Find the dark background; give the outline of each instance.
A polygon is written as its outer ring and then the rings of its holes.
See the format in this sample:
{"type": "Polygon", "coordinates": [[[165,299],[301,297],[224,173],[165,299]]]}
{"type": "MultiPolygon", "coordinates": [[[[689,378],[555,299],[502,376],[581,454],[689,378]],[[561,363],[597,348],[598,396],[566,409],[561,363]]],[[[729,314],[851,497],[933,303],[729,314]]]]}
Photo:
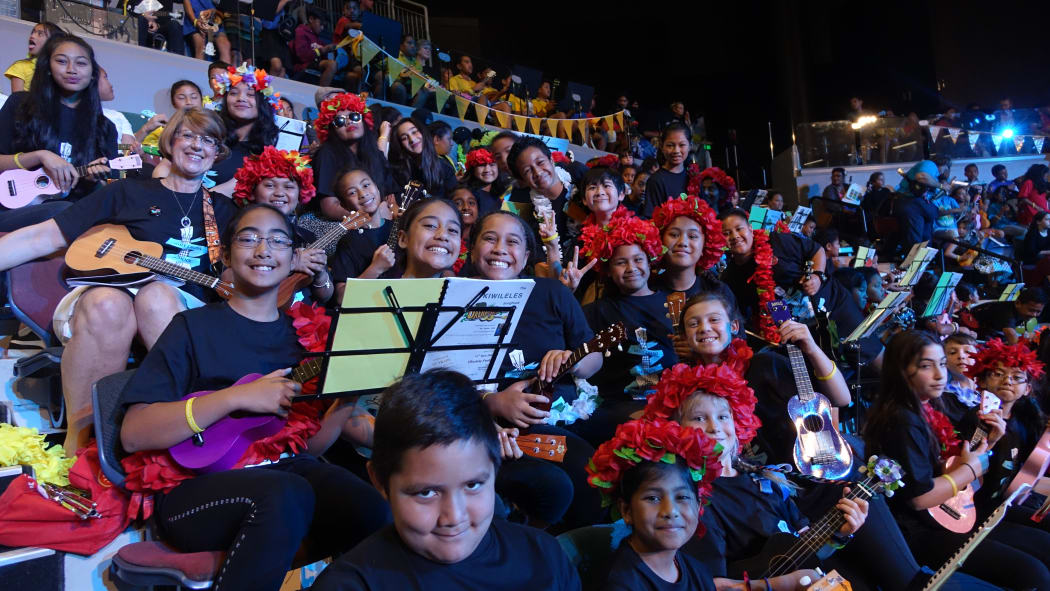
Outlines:
{"type": "Polygon", "coordinates": [[[454,54],[460,51],[506,64],[521,64],[543,70],[546,78],[587,83],[598,88],[598,113],[610,111],[617,95],[624,92],[641,103],[642,116],[660,117],[673,99],[683,100],[692,115],[704,114],[716,165],[726,166],[725,152],[735,129],[743,187],[763,185],[762,169],[769,170],[769,126],[772,122],[775,153],[789,149],[793,124],[846,118],[850,96],[861,96],[868,110],[890,109],[900,116],[914,110],[921,118],[952,105],[962,108],[972,101],[993,110],[1002,96],[1012,96],[1016,108],[1041,106],[1050,98],[1047,42],[1050,32],[1046,3],[1000,2],[971,3],[942,0],[887,1],[855,3],[793,0],[774,2],[733,1],[723,2],[620,2],[581,0],[516,3],[468,0],[423,0],[430,10],[431,33],[437,46],[454,54]]]}

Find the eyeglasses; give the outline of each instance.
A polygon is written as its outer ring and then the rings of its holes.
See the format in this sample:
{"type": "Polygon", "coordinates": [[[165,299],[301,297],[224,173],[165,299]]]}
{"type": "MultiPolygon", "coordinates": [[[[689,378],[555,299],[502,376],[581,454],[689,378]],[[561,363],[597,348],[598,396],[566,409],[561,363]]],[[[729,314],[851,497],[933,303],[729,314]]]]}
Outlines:
{"type": "Polygon", "coordinates": [[[999,381],[1004,381],[1009,384],[1024,384],[1028,382],[1028,377],[1026,373],[1008,374],[1001,370],[994,370],[988,376],[999,381]]]}
{"type": "Polygon", "coordinates": [[[255,249],[261,242],[265,240],[271,249],[283,251],[291,249],[293,245],[292,240],[284,236],[276,236],[264,237],[257,234],[246,234],[235,235],[234,241],[234,245],[240,248],[249,249],[255,249]]]}
{"type": "Polygon", "coordinates": [[[351,111],[346,115],[338,115],[334,118],[332,123],[335,127],[339,128],[347,126],[350,122],[356,123],[361,121],[363,117],[361,113],[355,111],[351,111]]]}
{"type": "Polygon", "coordinates": [[[206,147],[211,148],[217,148],[219,144],[219,140],[213,136],[201,134],[196,134],[189,131],[182,131],[175,135],[178,138],[188,143],[192,143],[198,140],[206,147]]]}

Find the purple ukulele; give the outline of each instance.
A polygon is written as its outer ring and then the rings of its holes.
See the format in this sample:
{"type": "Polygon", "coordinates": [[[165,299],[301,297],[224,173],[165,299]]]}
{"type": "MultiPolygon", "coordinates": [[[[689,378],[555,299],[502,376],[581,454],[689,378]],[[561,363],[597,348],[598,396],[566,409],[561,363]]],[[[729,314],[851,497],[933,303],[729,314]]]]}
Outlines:
{"type": "MultiPolygon", "coordinates": [[[[181,466],[201,474],[224,471],[233,468],[254,442],[278,433],[284,427],[286,420],[278,415],[249,413],[237,411],[217,421],[199,433],[169,448],[169,452],[174,461],[181,466]]],[[[312,358],[293,369],[290,379],[302,384],[320,374],[323,365],[320,358],[312,358]]],[[[262,377],[262,374],[255,373],[244,376],[232,385],[240,385],[252,382],[262,377]]],[[[214,391],[200,391],[184,396],[183,400],[208,395],[214,391]]],[[[293,402],[306,397],[296,397],[293,402]]]]}

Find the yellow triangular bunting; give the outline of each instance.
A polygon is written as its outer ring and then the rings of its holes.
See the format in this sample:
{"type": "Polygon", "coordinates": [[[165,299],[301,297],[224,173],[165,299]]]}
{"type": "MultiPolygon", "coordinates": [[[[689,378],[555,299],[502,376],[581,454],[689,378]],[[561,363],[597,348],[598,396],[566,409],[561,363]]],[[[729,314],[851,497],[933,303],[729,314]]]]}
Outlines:
{"type": "Polygon", "coordinates": [[[361,51],[361,60],[363,65],[368,65],[375,56],[381,49],[374,43],[366,38],[360,43],[361,51]]]}
{"type": "Polygon", "coordinates": [[[503,111],[495,110],[494,114],[498,122],[500,127],[505,129],[509,129],[509,114],[503,111]]]}
{"type": "Polygon", "coordinates": [[[458,95],[453,95],[455,99],[458,115],[461,120],[465,119],[466,112],[470,104],[468,100],[458,95]]]}
{"type": "Polygon", "coordinates": [[[484,127],[486,118],[489,111],[489,107],[483,106],[478,103],[474,103],[475,113],[477,122],[484,127]]]}
{"type": "Polygon", "coordinates": [[[392,58],[393,57],[388,57],[387,61],[388,63],[388,68],[389,76],[391,81],[398,79],[401,73],[405,70],[406,66],[397,60],[392,58]]]}
{"type": "Polygon", "coordinates": [[[614,129],[614,116],[612,115],[608,115],[604,117],[606,123],[607,129],[608,130],[610,131],[614,129]]]}
{"type": "Polygon", "coordinates": [[[415,96],[426,82],[424,78],[415,74],[410,74],[411,82],[411,92],[412,96],[415,96]]]}
{"type": "Polygon", "coordinates": [[[532,133],[536,135],[540,135],[540,128],[542,120],[543,119],[532,117],[528,118],[528,122],[532,130],[532,133]]]}
{"type": "Polygon", "coordinates": [[[443,88],[435,88],[435,97],[437,109],[436,113],[442,113],[447,102],[451,95],[448,91],[443,88]]]}
{"type": "Polygon", "coordinates": [[[514,129],[520,132],[525,132],[526,128],[526,123],[527,119],[525,116],[517,115],[512,115],[512,119],[514,123],[514,129]]]}
{"type": "Polygon", "coordinates": [[[615,117],[616,121],[622,131],[624,128],[624,115],[623,111],[617,113],[615,117]]]}

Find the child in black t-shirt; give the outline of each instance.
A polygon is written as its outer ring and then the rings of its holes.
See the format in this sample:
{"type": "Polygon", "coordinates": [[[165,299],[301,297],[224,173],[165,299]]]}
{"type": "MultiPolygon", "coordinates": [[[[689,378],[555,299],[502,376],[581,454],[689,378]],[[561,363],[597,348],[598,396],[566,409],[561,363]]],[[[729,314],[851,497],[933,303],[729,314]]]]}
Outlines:
{"type": "Polygon", "coordinates": [[[494,518],[496,474],[503,456],[521,456],[511,437],[499,431],[469,378],[453,371],[440,370],[406,376],[384,392],[376,420],[373,455],[367,467],[373,483],[389,501],[395,517],[393,525],[379,531],[328,567],[312,588],[316,590],[486,590],[496,588],[512,591],[580,590],[579,578],[559,544],[546,533],[494,518]]]}
{"type": "Polygon", "coordinates": [[[695,534],[703,536],[704,528],[699,522],[711,484],[721,470],[717,458],[720,448],[700,430],[682,428],[675,422],[664,420],[649,421],[635,420],[620,426],[614,438],[600,446],[588,468],[590,484],[604,491],[603,496],[615,503],[631,533],[619,546],[611,561],[612,567],[602,588],[608,591],[713,591],[715,587],[711,576],[696,558],[679,551],[695,534]]]}
{"type": "MultiPolygon", "coordinates": [[[[227,550],[213,585],[218,589],[278,589],[300,546],[314,559],[337,555],[389,522],[389,508],[376,491],[348,471],[313,458],[328,449],[350,417],[355,406],[338,400],[325,410],[311,403],[294,402],[301,384],[286,377],[301,355],[292,319],[282,314],[277,307],[277,289],[294,264],[292,228],[283,213],[267,205],[253,205],[236,215],[223,235],[224,261],[233,272],[237,288],[231,300],[177,314],[120,395],[126,412],[120,431],[123,449],[136,454],[124,461],[130,490],[155,493],[155,512],[164,540],[181,552],[227,550]],[[279,416],[278,431],[263,440],[256,440],[238,457],[202,468],[196,476],[174,463],[166,450],[227,419],[231,413],[279,416]],[[240,383],[247,374],[264,374],[256,379],[240,383]],[[193,397],[186,395],[207,390],[212,392],[193,397]]],[[[207,442],[221,438],[222,426],[205,434],[207,442]]]]}
{"type": "Polygon", "coordinates": [[[371,217],[366,227],[348,233],[340,241],[332,258],[332,274],[336,290],[336,301],[340,303],[347,278],[376,278],[394,266],[396,253],[386,245],[392,226],[386,220],[391,208],[382,200],[379,186],[364,168],[353,168],[343,173],[334,184],[340,203],[347,211],[360,212],[371,217]]]}

